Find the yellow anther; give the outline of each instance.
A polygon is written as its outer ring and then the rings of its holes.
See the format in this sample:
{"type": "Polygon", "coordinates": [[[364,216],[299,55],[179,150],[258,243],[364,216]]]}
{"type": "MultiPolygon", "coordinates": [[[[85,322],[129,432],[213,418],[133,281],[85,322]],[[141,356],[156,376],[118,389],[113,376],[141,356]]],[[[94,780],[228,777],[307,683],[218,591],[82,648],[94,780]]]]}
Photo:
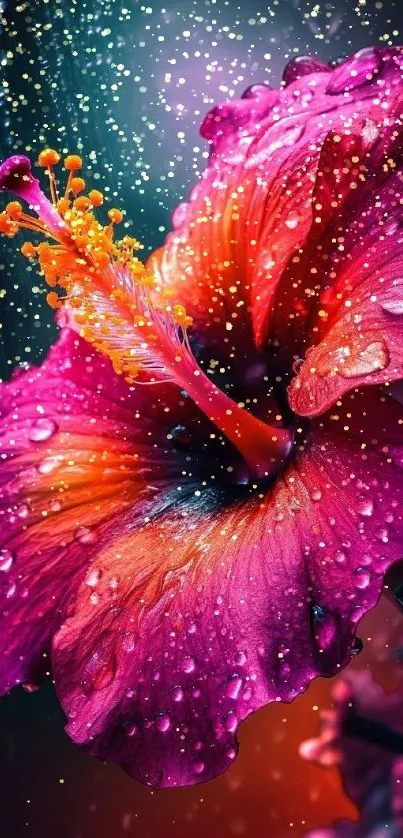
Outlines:
{"type": "Polygon", "coordinates": [[[70,188],[72,192],[76,195],[83,191],[84,190],[86,185],[84,179],[80,177],[73,177],[70,183],[70,188]]]}
{"type": "Polygon", "coordinates": [[[121,222],[123,219],[123,214],[120,210],[115,208],[111,208],[108,212],[108,217],[113,224],[117,224],[121,222]]]}
{"type": "Polygon", "coordinates": [[[98,207],[102,205],[104,200],[103,194],[99,191],[95,189],[89,192],[89,198],[91,202],[94,207],[98,207]]]}
{"type": "Polygon", "coordinates": [[[66,157],[64,161],[64,166],[67,171],[72,172],[76,171],[82,168],[83,162],[82,164],[82,159],[78,154],[73,154],[66,157]]]}
{"type": "Polygon", "coordinates": [[[50,148],[46,148],[39,154],[38,158],[38,162],[40,166],[45,167],[51,166],[56,164],[60,161],[60,156],[56,150],[50,148]]]}
{"type": "Polygon", "coordinates": [[[49,306],[53,309],[57,309],[60,307],[61,303],[60,299],[57,293],[52,291],[53,292],[48,292],[46,296],[46,300],[49,306]]]}
{"type": "Polygon", "coordinates": [[[6,206],[6,211],[12,220],[17,221],[21,218],[22,212],[22,205],[17,201],[10,201],[6,206]]]}
{"type": "Polygon", "coordinates": [[[37,250],[35,246],[30,242],[24,242],[21,248],[21,253],[26,257],[30,259],[34,258],[37,254],[37,250]]]}

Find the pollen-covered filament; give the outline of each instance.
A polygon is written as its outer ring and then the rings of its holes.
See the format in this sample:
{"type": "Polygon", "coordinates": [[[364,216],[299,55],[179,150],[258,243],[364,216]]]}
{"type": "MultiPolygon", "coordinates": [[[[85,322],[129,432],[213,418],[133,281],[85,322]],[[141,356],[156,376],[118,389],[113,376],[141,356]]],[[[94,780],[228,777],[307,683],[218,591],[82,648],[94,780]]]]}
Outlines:
{"type": "Polygon", "coordinates": [[[87,195],[77,195],[85,189],[85,181],[75,174],[82,165],[78,155],[70,155],[64,162],[69,173],[63,197],[59,197],[53,166],[60,160],[57,152],[47,148],[39,157],[39,164],[46,167],[50,183],[51,202],[46,198],[32,174],[29,158],[16,156],[4,162],[0,168],[0,189],[12,191],[27,202],[37,215],[26,214],[18,201],[11,201],[0,215],[0,232],[12,237],[22,228],[41,234],[47,239],[38,245],[26,241],[20,249],[28,259],[37,259],[49,290],[47,300],[53,308],[64,307],[68,315],[69,323],[80,335],[111,360],[116,373],[123,375],[130,385],[137,381],[145,383],[171,381],[186,391],[198,406],[243,455],[253,477],[262,478],[273,473],[288,454],[291,446],[290,434],[284,429],[271,427],[239,406],[210,381],[198,365],[191,350],[186,331],[193,322],[181,304],[173,301],[165,290],[157,285],[155,280],[135,254],[140,245],[134,238],[125,235],[119,242],[114,240],[114,226],[124,218],[120,209],[109,209],[109,224],[102,225],[92,211],[103,203],[103,195],[95,189],[87,195]]]}

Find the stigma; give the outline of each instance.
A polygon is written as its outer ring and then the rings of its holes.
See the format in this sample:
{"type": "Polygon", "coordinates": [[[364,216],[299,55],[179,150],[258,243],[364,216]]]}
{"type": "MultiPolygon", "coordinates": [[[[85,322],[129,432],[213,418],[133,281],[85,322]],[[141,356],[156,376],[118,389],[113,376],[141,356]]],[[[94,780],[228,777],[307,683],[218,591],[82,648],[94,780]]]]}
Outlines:
{"type": "Polygon", "coordinates": [[[36,260],[48,288],[47,302],[54,309],[64,308],[70,326],[101,353],[109,358],[116,373],[123,376],[129,384],[171,382],[187,392],[197,405],[243,455],[252,479],[267,478],[277,471],[288,456],[292,446],[291,434],[285,429],[268,425],[237,404],[215,385],[199,366],[192,352],[188,334],[192,321],[180,301],[174,300],[169,289],[147,269],[136,254],[142,245],[132,236],[115,237],[115,229],[124,219],[124,213],[116,207],[103,211],[104,197],[100,190],[92,189],[87,194],[85,179],[80,175],[82,160],[78,154],[68,155],[63,162],[67,180],[61,194],[54,167],[61,161],[58,152],[49,148],[40,153],[37,161],[48,176],[50,198],[45,195],[33,174],[30,159],[22,155],[12,156],[0,166],[0,190],[11,192],[29,205],[29,212],[25,211],[19,200],[11,200],[0,214],[0,232],[12,238],[23,229],[42,239],[39,243],[29,240],[22,244],[20,252],[30,260],[36,260]],[[100,209],[107,217],[105,224],[97,216],[100,209]]]}

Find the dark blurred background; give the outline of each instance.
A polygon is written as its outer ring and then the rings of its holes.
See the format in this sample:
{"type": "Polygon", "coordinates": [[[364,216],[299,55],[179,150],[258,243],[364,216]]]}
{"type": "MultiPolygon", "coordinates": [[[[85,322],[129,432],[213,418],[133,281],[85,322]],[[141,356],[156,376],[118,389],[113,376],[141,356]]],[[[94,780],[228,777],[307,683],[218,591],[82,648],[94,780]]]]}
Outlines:
{"type": "MultiPolygon", "coordinates": [[[[245,88],[256,81],[279,85],[284,64],[295,55],[312,54],[328,62],[370,44],[385,45],[402,41],[403,11],[401,0],[341,0],[317,3],[312,0],[244,0],[237,5],[233,0],[181,0],[177,2],[118,0],[22,0],[0,3],[0,141],[2,158],[15,151],[36,155],[46,145],[57,148],[62,154],[78,152],[84,156],[86,179],[112,197],[114,204],[126,209],[126,220],[144,244],[144,253],[163,242],[174,207],[184,198],[206,164],[207,145],[198,135],[200,121],[214,102],[240,95],[245,88]]],[[[303,765],[297,754],[298,743],[317,729],[318,706],[329,704],[329,682],[319,681],[292,706],[270,706],[245,723],[241,733],[241,756],[226,776],[191,789],[152,793],[126,777],[120,769],[98,763],[69,742],[63,731],[63,719],[50,680],[34,694],[19,688],[0,702],[0,835],[5,838],[161,838],[233,838],[301,838],[308,827],[323,825],[354,810],[341,791],[337,773],[303,765]]],[[[0,240],[0,377],[7,378],[16,364],[39,362],[55,335],[52,314],[45,302],[40,279],[19,254],[15,241],[0,240]]],[[[376,635],[376,614],[360,631],[367,646],[358,666],[372,659],[370,636],[376,635]]],[[[382,606],[381,623],[392,617],[382,606]]],[[[392,679],[387,667],[382,667],[382,678],[392,679]]]]}

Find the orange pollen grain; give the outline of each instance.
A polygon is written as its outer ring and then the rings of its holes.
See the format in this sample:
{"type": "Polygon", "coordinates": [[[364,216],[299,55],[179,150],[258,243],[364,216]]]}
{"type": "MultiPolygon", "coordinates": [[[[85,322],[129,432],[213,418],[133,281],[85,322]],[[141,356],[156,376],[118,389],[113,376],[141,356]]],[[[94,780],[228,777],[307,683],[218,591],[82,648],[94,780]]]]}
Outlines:
{"type": "Polygon", "coordinates": [[[103,194],[99,191],[95,189],[89,192],[89,198],[91,202],[94,207],[98,207],[102,205],[104,200],[103,194]]]}
{"type": "Polygon", "coordinates": [[[83,162],[82,164],[82,159],[79,155],[73,154],[66,157],[64,161],[64,166],[67,171],[72,172],[76,171],[82,168],[83,162]]]}
{"type": "Polygon", "coordinates": [[[22,205],[17,201],[10,201],[6,206],[6,211],[12,220],[17,221],[21,218],[22,212],[22,205]]]}
{"type": "Polygon", "coordinates": [[[60,156],[56,150],[49,148],[47,148],[40,152],[38,159],[38,164],[43,167],[51,166],[56,164],[60,161],[60,156]]]}
{"type": "Polygon", "coordinates": [[[111,222],[116,224],[120,223],[123,219],[123,214],[121,210],[115,208],[111,208],[108,212],[108,216],[111,222]]]}
{"type": "Polygon", "coordinates": [[[70,183],[70,188],[72,192],[76,195],[84,190],[86,185],[84,179],[80,177],[73,177],[70,183]]]}

